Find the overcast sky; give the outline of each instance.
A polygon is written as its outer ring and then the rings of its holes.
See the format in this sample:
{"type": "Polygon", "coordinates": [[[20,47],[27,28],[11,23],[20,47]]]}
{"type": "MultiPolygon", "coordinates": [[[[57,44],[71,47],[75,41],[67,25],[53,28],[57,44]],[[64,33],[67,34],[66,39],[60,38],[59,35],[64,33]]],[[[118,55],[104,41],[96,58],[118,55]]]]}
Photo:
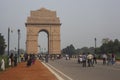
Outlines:
{"type": "MultiPolygon", "coordinates": [[[[18,39],[17,38],[17,29],[20,29],[21,31],[20,47],[23,49],[25,49],[26,35],[26,30],[25,23],[27,18],[30,14],[30,11],[33,10],[37,10],[43,7],[57,12],[57,16],[60,17],[60,22],[62,23],[61,28],[61,49],[71,44],[72,44],[76,47],[74,48],[81,48],[85,46],[89,47],[94,46],[95,42],[94,41],[95,36],[97,39],[97,46],[99,47],[101,44],[101,40],[104,38],[108,38],[113,40],[117,38],[118,39],[120,40],[120,0],[0,0],[0,33],[5,36],[6,43],[7,45],[8,29],[9,26],[12,31],[13,29],[13,33],[10,34],[10,49],[14,49],[15,47],[17,48],[18,39]]],[[[39,38],[43,35],[42,40],[39,39],[39,42],[45,43],[43,44],[39,44],[44,48],[46,47],[47,39],[46,34],[44,33],[40,33],[39,36],[40,34],[39,38]]]]}

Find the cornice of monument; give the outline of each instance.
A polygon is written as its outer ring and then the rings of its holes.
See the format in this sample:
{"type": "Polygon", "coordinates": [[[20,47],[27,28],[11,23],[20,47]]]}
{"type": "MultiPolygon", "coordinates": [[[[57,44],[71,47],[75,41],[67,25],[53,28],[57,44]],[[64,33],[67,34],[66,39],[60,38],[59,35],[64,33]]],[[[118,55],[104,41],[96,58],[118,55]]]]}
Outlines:
{"type": "Polygon", "coordinates": [[[46,8],[43,7],[37,10],[38,11],[47,11],[54,12],[46,8]]]}
{"type": "Polygon", "coordinates": [[[30,15],[27,19],[26,25],[61,25],[59,18],[58,16],[57,18],[56,11],[52,11],[45,8],[41,8],[41,9],[35,11],[31,11],[30,15]]]}
{"type": "Polygon", "coordinates": [[[61,25],[61,23],[25,23],[26,27],[28,26],[26,25],[61,25]]]}
{"type": "Polygon", "coordinates": [[[40,17],[58,17],[56,15],[56,11],[54,11],[44,8],[40,8],[40,9],[33,11],[31,11],[30,16],[31,17],[37,17],[35,16],[40,17]]]}

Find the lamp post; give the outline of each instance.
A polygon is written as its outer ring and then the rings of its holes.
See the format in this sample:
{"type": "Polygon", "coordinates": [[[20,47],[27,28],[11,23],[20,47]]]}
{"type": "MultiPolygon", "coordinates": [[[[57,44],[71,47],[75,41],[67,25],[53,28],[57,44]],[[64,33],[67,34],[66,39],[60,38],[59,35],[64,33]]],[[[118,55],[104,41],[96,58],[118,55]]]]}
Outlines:
{"type": "Polygon", "coordinates": [[[8,28],[8,57],[10,53],[9,48],[10,50],[10,31],[12,33],[14,31],[10,30],[9,26],[8,28]]]}
{"type": "Polygon", "coordinates": [[[9,48],[10,36],[10,28],[8,28],[8,58],[9,56],[9,48]]]}
{"type": "Polygon", "coordinates": [[[96,41],[97,39],[95,37],[94,41],[95,39],[95,55],[96,53],[96,41]]]}
{"type": "Polygon", "coordinates": [[[15,48],[15,55],[16,53],[16,46],[15,48]]]}
{"type": "Polygon", "coordinates": [[[19,63],[19,58],[20,50],[19,52],[20,48],[19,50],[20,46],[20,29],[18,29],[18,61],[19,63]]]}

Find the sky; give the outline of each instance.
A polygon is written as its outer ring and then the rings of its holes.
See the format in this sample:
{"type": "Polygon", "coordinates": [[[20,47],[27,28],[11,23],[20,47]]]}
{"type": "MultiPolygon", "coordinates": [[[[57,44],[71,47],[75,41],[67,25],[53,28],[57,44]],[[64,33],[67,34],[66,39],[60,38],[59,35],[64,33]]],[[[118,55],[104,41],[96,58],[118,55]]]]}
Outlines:
{"type": "MultiPolygon", "coordinates": [[[[30,16],[30,11],[34,11],[44,7],[50,10],[58,12],[57,13],[57,15],[60,19],[61,24],[62,22],[61,29],[61,49],[62,49],[71,44],[73,44],[76,49],[78,48],[87,47],[91,47],[95,45],[94,37],[95,38],[97,39],[97,47],[98,47],[102,44],[101,42],[103,38],[108,38],[113,40],[115,39],[119,39],[120,41],[120,0],[0,0],[0,34],[1,32],[4,37],[7,45],[8,41],[7,42],[8,34],[8,26],[13,32],[10,33],[10,49],[14,49],[17,48],[18,39],[17,30],[20,29],[20,34],[21,32],[20,39],[20,48],[22,49],[26,49],[26,44],[25,46],[26,38],[26,30],[25,23],[27,19],[28,16],[30,16]]],[[[47,40],[46,33],[42,32],[40,32],[39,35],[39,44],[44,48],[46,48],[47,44],[47,40]]]]}

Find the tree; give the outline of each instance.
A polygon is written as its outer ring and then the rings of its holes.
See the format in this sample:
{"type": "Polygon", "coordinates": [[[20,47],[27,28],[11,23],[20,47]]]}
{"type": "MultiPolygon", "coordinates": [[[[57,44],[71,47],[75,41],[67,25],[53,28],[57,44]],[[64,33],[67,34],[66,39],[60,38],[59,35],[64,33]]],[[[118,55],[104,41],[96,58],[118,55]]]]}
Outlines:
{"type": "Polygon", "coordinates": [[[120,41],[117,39],[113,40],[115,41],[111,40],[106,40],[108,39],[104,40],[103,39],[103,43],[99,49],[101,53],[116,53],[114,54],[119,53],[120,53],[120,41]]]}
{"type": "Polygon", "coordinates": [[[72,56],[72,55],[76,54],[76,51],[73,45],[71,44],[72,45],[68,46],[62,50],[63,55],[64,54],[68,54],[71,58],[72,56]]]}
{"type": "Polygon", "coordinates": [[[120,52],[119,47],[120,49],[120,43],[118,39],[115,39],[113,44],[114,48],[113,46],[113,52],[116,53],[120,52]]]}
{"type": "Polygon", "coordinates": [[[109,53],[113,53],[114,44],[113,46],[114,42],[111,40],[110,40],[107,45],[108,49],[107,47],[107,52],[109,53]]]}
{"type": "Polygon", "coordinates": [[[87,47],[83,47],[82,49],[81,47],[80,53],[88,53],[89,52],[89,48],[87,47]]]}
{"type": "Polygon", "coordinates": [[[75,54],[76,54],[75,51],[75,49],[73,45],[71,44],[69,47],[69,51],[70,57],[75,54]]]}
{"type": "Polygon", "coordinates": [[[0,55],[3,55],[5,51],[6,46],[4,36],[1,35],[1,32],[0,34],[0,55]]]}

